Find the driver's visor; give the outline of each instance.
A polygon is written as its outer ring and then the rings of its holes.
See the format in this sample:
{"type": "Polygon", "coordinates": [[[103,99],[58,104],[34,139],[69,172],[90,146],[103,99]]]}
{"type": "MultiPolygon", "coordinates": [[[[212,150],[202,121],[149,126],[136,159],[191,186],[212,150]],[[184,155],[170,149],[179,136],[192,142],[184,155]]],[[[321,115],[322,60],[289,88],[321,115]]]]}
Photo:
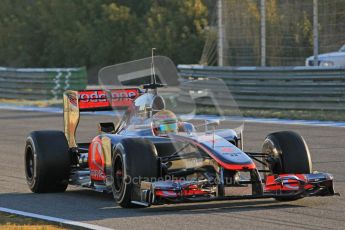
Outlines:
{"type": "Polygon", "coordinates": [[[164,132],[176,132],[177,128],[177,124],[175,123],[171,123],[169,124],[161,124],[159,127],[159,131],[164,132]]]}

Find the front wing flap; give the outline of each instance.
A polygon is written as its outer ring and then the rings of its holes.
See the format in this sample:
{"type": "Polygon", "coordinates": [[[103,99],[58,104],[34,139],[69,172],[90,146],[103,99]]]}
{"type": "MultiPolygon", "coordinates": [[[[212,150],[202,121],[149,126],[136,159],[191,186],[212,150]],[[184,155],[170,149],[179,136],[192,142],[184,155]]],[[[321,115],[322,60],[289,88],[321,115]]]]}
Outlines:
{"type": "Polygon", "coordinates": [[[265,183],[263,183],[263,193],[261,194],[237,196],[218,196],[215,187],[210,186],[207,181],[167,180],[152,182],[141,181],[139,197],[142,199],[140,200],[132,202],[148,206],[155,204],[190,202],[222,200],[254,199],[265,198],[289,198],[287,199],[300,198],[310,196],[330,196],[335,195],[333,184],[333,175],[326,173],[314,173],[312,174],[289,174],[271,175],[267,176],[265,183]]]}
{"type": "Polygon", "coordinates": [[[333,175],[326,173],[315,173],[311,174],[289,174],[271,175],[266,178],[266,182],[264,188],[264,194],[271,194],[277,196],[282,195],[286,195],[293,196],[291,195],[302,196],[319,196],[334,195],[333,180],[333,175]]]}

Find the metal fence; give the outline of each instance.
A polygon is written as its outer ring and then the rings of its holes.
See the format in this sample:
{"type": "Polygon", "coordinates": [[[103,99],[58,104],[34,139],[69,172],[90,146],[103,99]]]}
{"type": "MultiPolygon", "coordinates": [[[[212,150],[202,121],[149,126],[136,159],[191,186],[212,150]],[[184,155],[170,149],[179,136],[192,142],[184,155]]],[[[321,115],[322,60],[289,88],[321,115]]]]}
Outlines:
{"type": "Polygon", "coordinates": [[[63,91],[69,89],[85,89],[87,84],[87,74],[85,68],[48,68],[44,69],[32,68],[6,68],[0,67],[0,98],[13,99],[40,100],[58,99],[62,97],[63,91]]]}
{"type": "MultiPolygon", "coordinates": [[[[304,67],[277,67],[271,68],[249,67],[207,67],[199,66],[179,65],[178,68],[183,79],[201,80],[207,78],[218,78],[224,81],[240,108],[251,109],[266,109],[289,110],[320,110],[345,111],[345,68],[324,68],[314,67],[310,68],[304,67]]],[[[192,90],[203,89],[202,84],[195,83],[192,90]]],[[[203,104],[207,105],[208,101],[204,99],[203,104]]],[[[188,84],[190,89],[191,84],[188,84]]]]}
{"type": "Polygon", "coordinates": [[[200,63],[211,66],[217,64],[217,48],[223,47],[222,53],[224,66],[259,66],[261,57],[266,60],[266,66],[293,66],[304,65],[306,58],[313,55],[313,48],[318,48],[319,54],[338,51],[340,47],[344,44],[345,30],[345,0],[319,0],[317,4],[315,0],[252,0],[248,1],[240,0],[222,0],[222,27],[217,31],[219,23],[219,10],[214,6],[213,15],[215,15],[209,19],[208,34],[203,51],[200,63]],[[314,35],[318,34],[318,45],[316,41],[314,47],[314,35]],[[313,10],[318,6],[318,14],[313,10]],[[318,17],[318,23],[313,22],[318,17]]]}

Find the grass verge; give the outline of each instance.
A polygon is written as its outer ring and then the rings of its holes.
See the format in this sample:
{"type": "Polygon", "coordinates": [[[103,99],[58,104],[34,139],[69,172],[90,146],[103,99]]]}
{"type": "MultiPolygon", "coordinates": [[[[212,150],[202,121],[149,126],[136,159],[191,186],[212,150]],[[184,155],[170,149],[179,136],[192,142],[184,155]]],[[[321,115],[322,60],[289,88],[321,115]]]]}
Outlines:
{"type": "MultiPolygon", "coordinates": [[[[332,121],[345,121],[345,112],[340,111],[312,110],[288,110],[290,109],[283,110],[261,109],[240,109],[240,111],[235,111],[228,110],[224,110],[225,114],[223,115],[241,115],[245,117],[268,118],[294,119],[301,120],[309,120],[332,121]]],[[[63,104],[62,99],[58,100],[32,101],[28,100],[1,99],[0,98],[0,103],[9,104],[20,106],[26,106],[49,107],[61,107],[62,109],[63,104]]],[[[216,110],[215,107],[201,105],[197,105],[197,114],[210,115],[219,115],[215,114],[216,110]]]]}
{"type": "Polygon", "coordinates": [[[276,110],[243,110],[243,115],[247,117],[273,118],[291,119],[308,120],[332,121],[345,121],[345,112],[337,111],[333,111],[315,110],[311,111],[299,110],[280,110],[282,111],[276,110]]]}
{"type": "Polygon", "coordinates": [[[30,218],[12,214],[1,212],[0,213],[0,230],[60,230],[71,229],[73,228],[68,228],[65,226],[53,223],[47,221],[30,218]]]}
{"type": "MultiPolygon", "coordinates": [[[[299,120],[309,120],[332,121],[345,121],[345,112],[339,111],[312,110],[283,110],[261,109],[241,109],[238,111],[224,110],[224,115],[241,115],[244,117],[268,118],[292,119],[299,120]]],[[[197,114],[214,115],[215,111],[216,111],[214,107],[198,106],[197,109],[197,114]]],[[[215,114],[218,115],[220,114],[215,114]]]]}

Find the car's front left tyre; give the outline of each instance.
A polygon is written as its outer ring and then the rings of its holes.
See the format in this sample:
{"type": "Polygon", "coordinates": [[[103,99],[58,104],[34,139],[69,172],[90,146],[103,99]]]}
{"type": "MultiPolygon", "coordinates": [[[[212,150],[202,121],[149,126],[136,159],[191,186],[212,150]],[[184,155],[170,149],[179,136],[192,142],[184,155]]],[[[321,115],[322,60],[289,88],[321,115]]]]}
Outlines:
{"type": "Polygon", "coordinates": [[[130,208],[145,207],[132,202],[140,199],[138,195],[140,188],[140,183],[144,180],[148,181],[158,177],[159,167],[156,148],[152,142],[143,138],[127,138],[129,139],[124,139],[115,147],[112,159],[112,179],[113,177],[112,189],[113,195],[117,203],[124,208],[130,208]]]}

